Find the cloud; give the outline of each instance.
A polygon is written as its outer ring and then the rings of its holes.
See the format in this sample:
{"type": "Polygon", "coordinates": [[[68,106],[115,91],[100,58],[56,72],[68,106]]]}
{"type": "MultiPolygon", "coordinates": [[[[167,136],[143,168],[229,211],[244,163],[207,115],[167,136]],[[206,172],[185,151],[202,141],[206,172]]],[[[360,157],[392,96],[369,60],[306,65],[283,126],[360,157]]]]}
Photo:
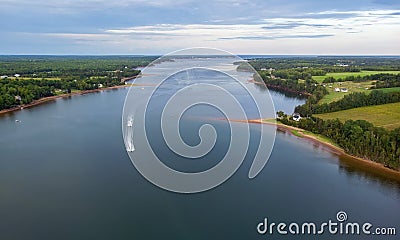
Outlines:
{"type": "Polygon", "coordinates": [[[224,24],[219,22],[199,24],[160,24],[140,26],[135,26],[124,28],[108,29],[103,32],[107,34],[118,34],[136,36],[146,36],[185,37],[189,36],[196,37],[204,37],[208,40],[225,39],[258,39],[299,38],[314,38],[329,37],[348,32],[360,32],[370,27],[377,27],[381,25],[391,26],[400,25],[400,15],[391,15],[399,12],[395,10],[376,10],[374,11],[356,11],[348,12],[348,18],[342,19],[329,16],[343,13],[336,11],[329,11],[310,13],[301,18],[293,17],[280,18],[282,17],[264,19],[258,23],[238,24],[224,24]],[[313,16],[326,16],[322,19],[313,16]]]}
{"type": "Polygon", "coordinates": [[[234,40],[238,39],[257,40],[266,40],[285,39],[292,39],[311,38],[320,38],[331,37],[335,35],[333,34],[317,34],[313,35],[283,35],[270,37],[268,36],[246,36],[232,37],[228,37],[218,38],[221,40],[234,40]]]}
{"type": "Polygon", "coordinates": [[[293,51],[309,51],[313,54],[317,51],[324,53],[331,51],[374,52],[400,54],[400,50],[397,45],[400,40],[400,7],[396,7],[396,1],[386,1],[382,4],[373,0],[347,0],[325,1],[305,0],[301,1],[279,0],[204,0],[200,2],[193,0],[121,0],[117,1],[101,0],[65,0],[61,1],[51,0],[30,1],[26,0],[0,0],[0,7],[3,19],[10,19],[0,22],[1,35],[0,44],[2,46],[0,54],[17,52],[36,53],[44,52],[61,53],[160,53],[185,47],[204,46],[227,48],[235,53],[235,48],[245,53],[252,51],[256,52],[258,46],[260,51],[279,51],[283,54],[293,51]]]}
{"type": "Polygon", "coordinates": [[[288,23],[272,24],[268,26],[265,26],[262,28],[267,29],[292,29],[300,27],[313,27],[317,28],[326,27],[330,27],[333,25],[327,24],[323,24],[299,23],[298,22],[292,23],[288,23]]]}

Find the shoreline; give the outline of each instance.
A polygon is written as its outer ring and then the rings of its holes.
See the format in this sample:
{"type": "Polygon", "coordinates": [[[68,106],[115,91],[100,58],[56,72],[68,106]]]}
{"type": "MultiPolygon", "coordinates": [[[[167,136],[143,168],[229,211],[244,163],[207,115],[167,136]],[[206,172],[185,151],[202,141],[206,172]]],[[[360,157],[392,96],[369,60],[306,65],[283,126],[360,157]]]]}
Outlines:
{"type": "MultiPolygon", "coordinates": [[[[245,122],[258,124],[262,124],[275,125],[277,129],[306,140],[312,143],[320,144],[324,147],[329,151],[339,156],[343,156],[349,159],[355,163],[359,166],[359,164],[364,165],[360,167],[370,167],[376,170],[380,171],[380,175],[384,175],[385,177],[389,177],[399,182],[400,182],[400,169],[396,170],[385,167],[383,164],[372,161],[371,160],[355,156],[345,152],[342,148],[331,143],[323,140],[311,135],[304,133],[305,130],[300,128],[295,127],[276,122],[268,122],[264,120],[272,120],[270,119],[261,119],[241,120],[229,119],[229,121],[234,122],[245,122]],[[297,134],[295,134],[291,131],[297,131],[297,134]]],[[[65,98],[82,95],[110,90],[123,88],[130,87],[138,84],[127,84],[123,85],[119,85],[110,87],[90,90],[85,90],[77,92],[64,94],[42,98],[34,101],[28,104],[20,105],[14,108],[6,109],[0,111],[0,116],[8,114],[28,108],[34,107],[52,101],[54,101],[60,98],[65,98]]]]}
{"type": "Polygon", "coordinates": [[[333,154],[347,158],[346,161],[351,161],[357,164],[357,166],[364,168],[368,168],[370,170],[377,170],[376,174],[384,176],[400,182],[400,170],[396,170],[385,167],[383,164],[372,161],[371,160],[355,156],[345,152],[343,148],[336,146],[331,143],[317,138],[317,137],[304,133],[305,130],[303,129],[291,126],[285,125],[281,123],[267,122],[262,119],[255,119],[253,120],[229,120],[236,122],[244,122],[261,124],[265,124],[274,125],[280,130],[286,132],[299,138],[302,138],[312,143],[320,144],[333,154]],[[301,136],[296,136],[291,130],[295,130],[301,136]]]}
{"type": "Polygon", "coordinates": [[[0,116],[22,110],[28,108],[34,107],[52,101],[54,101],[60,98],[66,98],[74,96],[83,95],[87,94],[92,93],[110,90],[122,88],[129,87],[132,85],[130,84],[127,84],[123,85],[119,85],[115,86],[96,89],[88,90],[84,90],[77,92],[63,94],[52,96],[47,97],[36,100],[30,103],[7,109],[1,110],[0,112],[0,116]]]}

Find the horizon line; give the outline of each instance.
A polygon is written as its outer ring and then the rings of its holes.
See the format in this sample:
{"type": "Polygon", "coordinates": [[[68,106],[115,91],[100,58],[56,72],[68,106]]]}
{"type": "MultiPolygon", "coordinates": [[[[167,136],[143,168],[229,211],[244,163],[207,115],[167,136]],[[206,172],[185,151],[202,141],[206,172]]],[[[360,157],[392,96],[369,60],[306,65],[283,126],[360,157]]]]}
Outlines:
{"type": "MultiPolygon", "coordinates": [[[[334,57],[338,56],[343,57],[400,57],[400,55],[394,54],[255,54],[247,53],[245,54],[235,54],[233,55],[240,56],[297,56],[320,57],[334,57]]],[[[142,56],[149,57],[163,56],[167,54],[56,54],[58,53],[52,54],[45,54],[47,53],[41,54],[42,53],[38,54],[0,54],[0,56],[127,56],[144,57],[142,56]]]]}

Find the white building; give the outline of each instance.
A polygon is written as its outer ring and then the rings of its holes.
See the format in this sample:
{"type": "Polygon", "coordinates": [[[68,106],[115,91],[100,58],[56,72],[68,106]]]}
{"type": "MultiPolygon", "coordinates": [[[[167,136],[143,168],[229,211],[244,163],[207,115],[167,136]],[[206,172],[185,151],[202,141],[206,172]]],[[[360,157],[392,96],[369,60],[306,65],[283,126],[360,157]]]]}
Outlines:
{"type": "Polygon", "coordinates": [[[298,113],[294,113],[292,116],[293,120],[296,121],[300,121],[301,117],[302,118],[300,114],[298,113]]]}

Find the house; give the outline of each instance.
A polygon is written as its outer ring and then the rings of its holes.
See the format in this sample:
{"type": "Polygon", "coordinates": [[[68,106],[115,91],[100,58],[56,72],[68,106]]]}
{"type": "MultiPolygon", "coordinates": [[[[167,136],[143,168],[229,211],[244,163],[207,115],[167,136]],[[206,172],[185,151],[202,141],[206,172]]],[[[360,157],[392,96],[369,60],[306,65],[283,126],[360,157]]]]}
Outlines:
{"type": "Polygon", "coordinates": [[[292,116],[293,120],[296,121],[300,121],[301,117],[302,118],[300,114],[298,113],[294,113],[292,116]]]}
{"type": "Polygon", "coordinates": [[[340,92],[341,91],[340,88],[335,88],[335,92],[340,92]]]}
{"type": "Polygon", "coordinates": [[[98,84],[98,88],[103,88],[103,84],[98,84]]]}
{"type": "Polygon", "coordinates": [[[340,91],[344,93],[348,92],[348,89],[346,88],[341,88],[340,91]]]}
{"type": "Polygon", "coordinates": [[[22,100],[21,96],[17,95],[15,96],[15,100],[21,101],[22,100]]]}
{"type": "Polygon", "coordinates": [[[14,74],[14,77],[18,78],[19,77],[22,75],[18,74],[14,74]]]}
{"type": "Polygon", "coordinates": [[[9,77],[6,75],[2,75],[1,77],[0,75],[0,79],[4,79],[9,77]]]}

